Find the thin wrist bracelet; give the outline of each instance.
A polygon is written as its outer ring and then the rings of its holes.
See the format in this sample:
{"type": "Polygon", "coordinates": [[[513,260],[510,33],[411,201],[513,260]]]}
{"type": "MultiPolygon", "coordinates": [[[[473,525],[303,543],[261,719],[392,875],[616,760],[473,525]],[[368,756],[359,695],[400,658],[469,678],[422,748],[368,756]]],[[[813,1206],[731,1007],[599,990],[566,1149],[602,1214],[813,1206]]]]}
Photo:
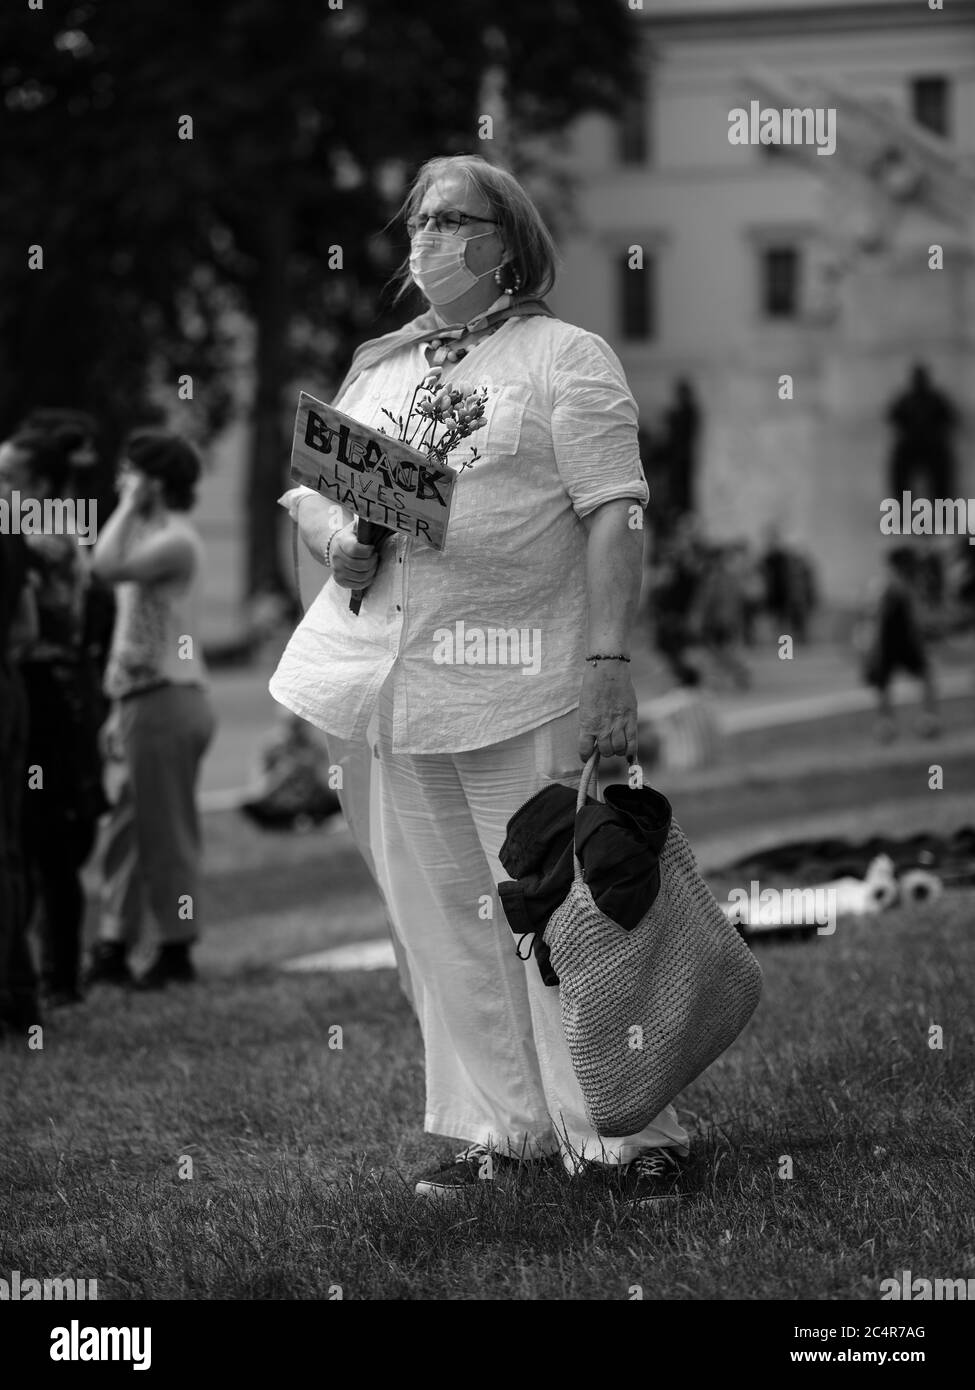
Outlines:
{"type": "Polygon", "coordinates": [[[584,657],[586,661],[592,663],[603,660],[620,660],[626,662],[630,662],[630,657],[621,654],[615,655],[611,655],[595,654],[584,657]]]}
{"type": "Polygon", "coordinates": [[[332,533],[331,533],[324,552],[324,565],[330,568],[330,552],[332,543],[335,537],[342,528],[336,528],[332,533]]]}

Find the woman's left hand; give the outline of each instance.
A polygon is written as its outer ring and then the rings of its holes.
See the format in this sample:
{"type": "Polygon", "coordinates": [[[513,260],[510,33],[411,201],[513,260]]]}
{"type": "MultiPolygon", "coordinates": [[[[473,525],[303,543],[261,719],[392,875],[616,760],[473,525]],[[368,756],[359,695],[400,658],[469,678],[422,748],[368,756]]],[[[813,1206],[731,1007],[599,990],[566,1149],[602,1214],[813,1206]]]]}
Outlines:
{"type": "Polygon", "coordinates": [[[578,747],[581,761],[587,761],[596,745],[603,757],[626,756],[634,761],[637,756],[637,737],[638,717],[637,700],[627,664],[619,661],[600,661],[593,665],[587,664],[581,687],[579,712],[580,730],[578,747]]]}
{"type": "Polygon", "coordinates": [[[128,469],[121,475],[118,486],[119,503],[141,513],[145,512],[152,508],[158,498],[159,492],[157,481],[136,469],[128,469]]]}

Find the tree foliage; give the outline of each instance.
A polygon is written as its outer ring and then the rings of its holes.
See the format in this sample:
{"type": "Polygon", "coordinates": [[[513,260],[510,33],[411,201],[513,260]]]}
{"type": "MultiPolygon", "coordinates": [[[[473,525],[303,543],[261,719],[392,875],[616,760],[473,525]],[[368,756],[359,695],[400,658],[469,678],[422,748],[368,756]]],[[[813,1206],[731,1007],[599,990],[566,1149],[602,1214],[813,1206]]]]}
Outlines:
{"type": "Polygon", "coordinates": [[[248,582],[251,593],[280,587],[275,548],[267,518],[287,467],[288,383],[312,365],[325,382],[335,379],[356,342],[400,321],[383,289],[405,250],[400,229],[386,226],[416,165],[433,154],[487,150],[477,137],[484,75],[491,68],[503,71],[507,101],[506,149],[517,148],[520,135],[556,132],[586,108],[614,111],[635,82],[633,18],[621,0],[382,0],[142,0],[48,0],[40,11],[11,3],[0,13],[0,158],[4,175],[0,189],[0,429],[9,429],[31,406],[72,404],[102,420],[106,462],[126,429],[147,416],[154,376],[175,394],[177,376],[192,374],[201,431],[213,431],[227,416],[235,312],[255,328],[254,440],[246,491],[249,514],[248,582]],[[43,270],[28,270],[28,247],[43,249],[43,270]],[[342,272],[329,268],[330,248],[342,247],[342,272]]]}

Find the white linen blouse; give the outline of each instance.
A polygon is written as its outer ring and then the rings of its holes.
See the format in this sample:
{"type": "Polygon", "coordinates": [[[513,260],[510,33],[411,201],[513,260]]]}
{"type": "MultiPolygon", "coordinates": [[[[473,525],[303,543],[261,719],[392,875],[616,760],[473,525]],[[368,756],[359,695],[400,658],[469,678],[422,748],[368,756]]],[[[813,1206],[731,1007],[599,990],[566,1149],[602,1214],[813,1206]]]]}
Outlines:
{"type": "MultiPolygon", "coordinates": [[[[348,739],[364,739],[380,688],[392,671],[392,751],[410,753],[459,752],[498,743],[578,707],[587,641],[587,532],[580,519],[611,499],[630,498],[644,508],[650,499],[636,444],[638,411],[618,358],[601,337],[557,319],[534,316],[510,319],[444,371],[443,381],[462,388],[487,387],[486,426],[448,456],[448,464],[458,472],[444,550],[397,532],[383,546],[377,573],[357,616],[349,612],[350,593],[330,577],[292,636],[268,685],[274,699],[324,731],[348,739]],[[481,455],[469,468],[460,468],[472,456],[471,443],[481,455]]],[[[363,374],[332,404],[361,421],[394,432],[382,408],[404,415],[415,387],[430,371],[423,343],[408,345],[363,374]]],[[[285,495],[292,517],[309,489],[300,487],[285,495]]]]}

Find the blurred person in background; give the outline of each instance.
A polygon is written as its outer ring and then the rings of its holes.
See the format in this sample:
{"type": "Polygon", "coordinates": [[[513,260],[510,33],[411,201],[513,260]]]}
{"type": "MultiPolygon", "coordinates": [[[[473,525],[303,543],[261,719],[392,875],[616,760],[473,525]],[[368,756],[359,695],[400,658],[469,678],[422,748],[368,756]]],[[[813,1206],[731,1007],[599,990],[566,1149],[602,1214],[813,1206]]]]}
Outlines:
{"type": "Polygon", "coordinates": [[[957,537],[947,565],[946,584],[950,615],[949,622],[952,630],[958,632],[975,631],[975,547],[966,534],[957,537]]]}
{"type": "Polygon", "coordinates": [[[917,591],[918,569],[915,553],[908,546],[897,546],[890,551],[886,560],[886,574],[874,594],[864,673],[867,683],[876,689],[878,701],[877,737],[886,743],[896,737],[897,729],[890,694],[891,681],[900,670],[921,682],[923,705],[917,731],[927,738],[936,735],[940,728],[936,688],[921,621],[917,591]]]}
{"type": "Polygon", "coordinates": [[[951,438],[959,423],[958,411],[949,397],[935,386],[926,365],[918,363],[912,368],[909,386],[893,400],[888,411],[888,419],[893,429],[894,439],[890,464],[891,490],[897,498],[905,491],[912,491],[918,496],[948,498],[954,494],[955,465],[951,438]]]}
{"type": "Polygon", "coordinates": [[[339,811],[340,803],[336,791],[329,786],[330,768],[327,748],[320,734],[306,721],[279,706],[274,728],[261,746],[252,786],[239,809],[250,819],[263,827],[302,829],[321,822],[339,811]]]}
{"type": "Polygon", "coordinates": [[[667,500],[673,518],[696,512],[697,448],[701,425],[701,412],[693,387],[687,379],[681,378],[675,382],[673,402],[665,411],[663,433],[663,451],[667,482],[667,500]]]}
{"type": "MultiPolygon", "coordinates": [[[[27,894],[24,869],[22,812],[27,780],[27,748],[28,716],[27,701],[19,661],[38,634],[36,608],[29,574],[29,560],[25,538],[3,529],[0,533],[0,1040],[19,1038],[22,1042],[27,1029],[41,1022],[37,978],[28,940],[27,894]]],[[[0,445],[0,497],[9,507],[17,475],[18,457],[8,444],[0,445]]]]}
{"type": "Polygon", "coordinates": [[[931,548],[917,556],[917,580],[918,596],[923,604],[928,608],[935,617],[940,616],[946,597],[946,588],[943,558],[931,548]]]}
{"type": "MultiPolygon", "coordinates": [[[[67,495],[88,501],[91,507],[97,500],[98,488],[96,469],[100,461],[97,426],[93,417],[85,412],[70,408],[39,408],[31,411],[22,424],[21,429],[43,434],[65,455],[70,470],[67,495]]],[[[84,646],[86,657],[86,672],[92,686],[92,698],[99,712],[98,724],[102,724],[108,713],[108,702],[102,691],[102,680],[114,624],[115,604],[113,588],[91,572],[91,546],[83,545],[80,553],[87,575],[85,595],[84,646]]]]}
{"type": "Polygon", "coordinates": [[[199,623],[204,555],[202,543],[187,514],[194,503],[201,462],[192,446],[176,435],[153,429],[135,434],[128,442],[119,471],[119,505],[100,531],[93,562],[96,573],[117,587],[117,613],[104,687],[113,704],[103,738],[109,766],[111,807],[106,816],[98,855],[101,874],[98,935],[87,977],[90,982],[158,989],[197,977],[190,949],[200,932],[200,834],[196,795],[200,765],[216,728],[202,653],[199,623]],[[151,909],[158,937],[154,957],[141,977],[133,978],[128,957],[141,939],[146,906],[151,909]]]}
{"type": "Polygon", "coordinates": [[[805,641],[808,635],[810,620],[817,601],[814,572],[810,560],[785,541],[776,523],[770,523],[766,529],[766,546],[760,562],[765,588],[765,607],[773,626],[772,639],[789,634],[796,641],[805,641]]]}
{"type": "Polygon", "coordinates": [[[688,514],[680,518],[671,537],[663,543],[659,562],[652,568],[650,591],[650,613],[656,648],[664,658],[680,686],[695,687],[701,682],[700,670],[688,659],[687,652],[696,640],[695,619],[704,571],[704,561],[695,519],[688,514]]]}
{"type": "Polygon", "coordinates": [[[781,632],[791,632],[792,622],[791,589],[789,555],[782,540],[778,526],[772,522],[765,529],[765,548],[760,562],[765,588],[765,609],[773,625],[773,640],[781,632]]]}
{"type": "Polygon", "coordinates": [[[21,422],[20,429],[44,435],[63,452],[69,466],[80,480],[83,475],[92,471],[98,462],[98,451],[96,443],[97,427],[94,418],[86,413],[68,408],[35,408],[21,422]]]}
{"type": "Polygon", "coordinates": [[[765,606],[765,588],[760,563],[748,539],[742,539],[729,548],[729,562],[742,596],[742,639],[745,647],[755,646],[758,623],[765,606]]]}
{"type": "MultiPolygon", "coordinates": [[[[34,771],[25,791],[22,820],[28,923],[37,917],[42,948],[42,971],[45,999],[53,1008],[81,1002],[80,973],[85,900],[80,873],[93,847],[98,818],[105,805],[97,740],[101,709],[89,651],[88,602],[90,584],[84,550],[76,534],[65,532],[30,533],[25,537],[37,615],[37,635],[23,653],[21,664],[29,711],[26,765],[34,771]]],[[[70,458],[77,438],[34,425],[21,428],[8,443],[7,460],[21,494],[38,501],[74,499],[76,486],[70,458]]]]}
{"type": "Polygon", "coordinates": [[[700,627],[702,641],[717,671],[729,677],[734,687],[742,691],[750,686],[750,675],[741,654],[744,630],[745,596],[729,547],[719,545],[712,547],[706,556],[699,593],[700,627]]]}
{"type": "Polygon", "coordinates": [[[794,575],[795,635],[798,641],[809,641],[812,635],[812,622],[819,603],[819,596],[815,569],[812,560],[808,554],[798,550],[793,550],[794,575]]]}

